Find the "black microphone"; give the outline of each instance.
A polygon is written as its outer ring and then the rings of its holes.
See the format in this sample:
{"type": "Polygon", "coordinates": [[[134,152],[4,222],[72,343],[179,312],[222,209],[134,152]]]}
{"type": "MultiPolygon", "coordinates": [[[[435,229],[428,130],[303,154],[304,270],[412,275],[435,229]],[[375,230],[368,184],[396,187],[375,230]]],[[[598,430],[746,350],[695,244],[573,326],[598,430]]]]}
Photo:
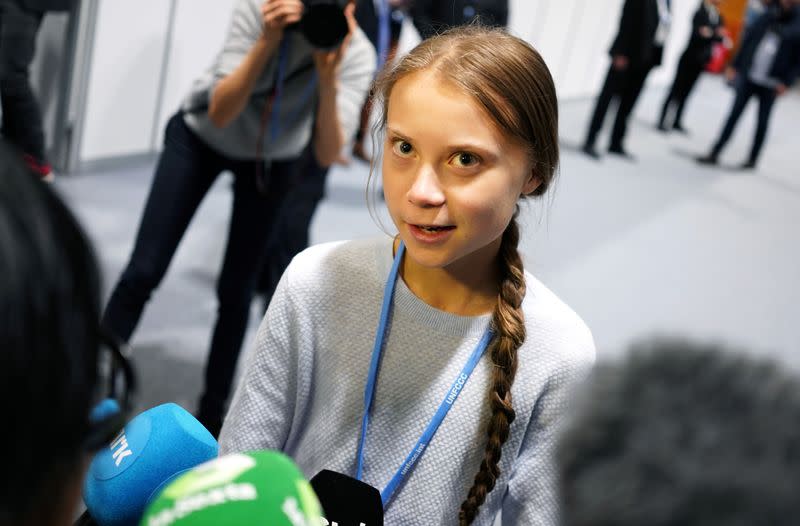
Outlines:
{"type": "Polygon", "coordinates": [[[383,506],[380,491],[366,483],[343,474],[328,470],[323,470],[309,481],[322,506],[326,522],[322,524],[344,526],[380,526],[384,525],[383,516],[383,506]]]}
{"type": "Polygon", "coordinates": [[[73,526],[98,526],[97,522],[92,518],[88,510],[86,510],[76,521],[73,526]]]}

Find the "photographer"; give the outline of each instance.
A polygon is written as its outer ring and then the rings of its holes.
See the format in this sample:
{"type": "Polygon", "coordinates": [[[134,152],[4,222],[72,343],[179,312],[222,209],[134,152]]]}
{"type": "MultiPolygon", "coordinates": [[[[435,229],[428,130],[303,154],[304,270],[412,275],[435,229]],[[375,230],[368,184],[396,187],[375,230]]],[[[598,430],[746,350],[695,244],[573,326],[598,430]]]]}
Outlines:
{"type": "Polygon", "coordinates": [[[329,2],[321,17],[311,18],[318,6],[308,10],[300,0],[238,0],[227,37],[212,67],[195,82],[182,107],[167,124],[164,146],[156,170],[130,260],[112,294],[104,316],[104,325],[125,342],[129,340],[154,289],[158,286],[197,207],[218,175],[225,170],[233,173],[233,206],[224,260],[217,285],[218,313],[210,348],[198,417],[214,435],[220,427],[245,331],[256,278],[265,256],[267,241],[290,186],[289,169],[310,141],[318,162],[326,166],[336,161],[348,137],[352,136],[375,69],[375,50],[354,22],[354,1],[329,2]],[[347,33],[340,45],[327,33],[338,28],[347,33]]]}

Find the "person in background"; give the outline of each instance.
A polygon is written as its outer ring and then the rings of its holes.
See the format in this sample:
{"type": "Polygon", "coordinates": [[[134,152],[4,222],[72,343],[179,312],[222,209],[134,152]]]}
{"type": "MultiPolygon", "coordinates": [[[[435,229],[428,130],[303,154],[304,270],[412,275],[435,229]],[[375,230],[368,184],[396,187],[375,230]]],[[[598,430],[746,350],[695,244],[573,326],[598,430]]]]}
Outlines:
{"type": "Polygon", "coordinates": [[[775,363],[734,353],[724,347],[672,339],[649,341],[633,345],[628,356],[616,363],[599,364],[564,434],[559,439],[557,458],[562,516],[560,526],[751,526],[756,525],[793,526],[800,514],[800,448],[800,381],[775,363]]]}
{"type": "Polygon", "coordinates": [[[765,12],[767,8],[773,4],[775,0],[748,0],[746,7],[744,23],[744,30],[748,27],[765,12]]]}
{"type": "Polygon", "coordinates": [[[306,11],[301,0],[237,0],[226,41],[209,70],[195,82],[179,111],[168,121],[161,153],[129,261],[111,295],[103,317],[103,326],[123,341],[128,342],[151,295],[160,282],[191,219],[212,184],[223,170],[233,172],[233,202],[227,244],[217,285],[218,311],[205,368],[204,387],[196,417],[216,436],[221,426],[249,316],[252,298],[270,238],[291,185],[291,167],[310,143],[318,163],[325,167],[336,161],[358,122],[358,114],[375,72],[375,51],[354,20],[354,1],[341,1],[345,13],[341,20],[346,38],[332,49],[315,47],[311,39],[319,36],[294,29],[306,11]]]}
{"type": "Polygon", "coordinates": [[[776,99],[784,94],[794,82],[800,72],[800,0],[779,0],[749,26],[745,32],[740,48],[732,64],[726,71],[727,80],[735,83],[735,97],[720,135],[708,154],[698,157],[697,161],[704,165],[716,165],[722,151],[729,140],[750,98],[756,97],[759,102],[756,130],[748,159],[739,167],[743,170],[752,170],[756,168],[766,136],[771,113],[776,99]]]}
{"type": "MultiPolygon", "coordinates": [[[[380,54],[380,19],[379,15],[380,9],[379,3],[386,0],[363,0],[357,3],[356,14],[356,20],[370,40],[375,48],[380,54]]],[[[395,57],[405,14],[409,0],[388,0],[389,14],[389,40],[385,58],[385,62],[392,63],[395,57]]],[[[362,108],[360,125],[353,146],[353,154],[356,158],[369,162],[370,159],[366,152],[364,143],[369,130],[369,119],[372,107],[372,99],[370,95],[362,108]]]]}
{"type": "Polygon", "coordinates": [[[413,0],[410,7],[410,14],[414,24],[423,40],[431,37],[450,28],[477,22],[484,26],[507,27],[509,12],[508,0],[413,0]]]}
{"type": "Polygon", "coordinates": [[[20,158],[18,149],[3,139],[0,143],[0,409],[4,423],[0,439],[0,455],[5,481],[0,486],[0,524],[11,526],[67,526],[73,522],[79,504],[83,480],[93,448],[88,445],[94,428],[90,416],[99,382],[98,361],[102,341],[99,329],[101,302],[101,278],[98,264],[86,235],[65,205],[20,158]]]}
{"type": "MultiPolygon", "coordinates": [[[[325,187],[330,167],[321,165],[308,147],[292,167],[290,176],[296,181],[286,198],[280,217],[269,240],[265,262],[259,278],[257,289],[263,300],[265,311],[282,275],[294,256],[309,246],[309,232],[314,214],[325,193],[325,187]]],[[[356,3],[355,19],[375,48],[379,50],[379,3],[384,0],[362,0],[356,3]]],[[[390,0],[388,4],[390,9],[389,26],[389,47],[385,58],[389,63],[393,61],[396,51],[404,14],[406,0],[390,0]]],[[[370,162],[363,145],[369,130],[369,119],[372,107],[372,97],[368,96],[361,109],[360,124],[353,143],[352,152],[354,157],[370,162]]],[[[378,67],[383,66],[379,56],[378,67]]]]}
{"type": "Polygon", "coordinates": [[[612,100],[619,101],[608,152],[630,160],[634,159],[624,147],[624,140],[627,130],[628,120],[641,92],[647,77],[652,68],[661,64],[664,47],[671,23],[669,0],[625,0],[622,11],[619,29],[609,52],[612,61],[601,91],[596,102],[582,150],[585,154],[594,159],[599,159],[599,155],[595,148],[595,144],[609,106],[612,100]]]}
{"type": "Polygon", "coordinates": [[[665,132],[672,130],[687,133],[682,120],[686,102],[698,79],[711,57],[713,45],[718,42],[723,42],[729,49],[733,46],[729,38],[725,36],[724,22],[717,8],[721,0],[702,0],[692,19],[692,29],[689,41],[686,48],[680,58],[674,79],[670,89],[664,101],[658,122],[657,129],[665,132]],[[668,114],[671,107],[675,107],[670,126],[666,124],[668,114]]]}
{"type": "Polygon", "coordinates": [[[325,197],[325,187],[330,167],[320,165],[311,147],[307,147],[298,159],[292,163],[285,175],[292,182],[283,203],[273,231],[268,240],[265,258],[257,285],[257,291],[263,304],[263,313],[267,309],[281,277],[293,258],[309,246],[310,226],[319,203],[325,197]]]}
{"type": "Polygon", "coordinates": [[[35,54],[36,40],[44,14],[48,11],[67,11],[71,9],[74,0],[0,0],[0,105],[2,105],[2,134],[5,139],[19,149],[25,162],[31,170],[45,180],[51,182],[54,176],[51,165],[47,158],[43,120],[41,109],[30,83],[30,67],[35,54]]]}
{"type": "Polygon", "coordinates": [[[594,342],[582,319],[525,269],[518,248],[520,233],[516,218],[521,201],[546,194],[556,174],[559,158],[557,97],[552,77],[542,58],[528,43],[497,28],[462,26],[424,41],[380,76],[375,89],[381,107],[382,175],[386,204],[398,233],[380,238],[315,245],[295,257],[283,276],[260,327],[220,436],[220,454],[274,448],[291,456],[309,477],[325,468],[358,478],[382,491],[386,526],[417,524],[491,525],[500,510],[505,524],[555,524],[557,512],[552,450],[570,393],[594,362],[594,342]]]}

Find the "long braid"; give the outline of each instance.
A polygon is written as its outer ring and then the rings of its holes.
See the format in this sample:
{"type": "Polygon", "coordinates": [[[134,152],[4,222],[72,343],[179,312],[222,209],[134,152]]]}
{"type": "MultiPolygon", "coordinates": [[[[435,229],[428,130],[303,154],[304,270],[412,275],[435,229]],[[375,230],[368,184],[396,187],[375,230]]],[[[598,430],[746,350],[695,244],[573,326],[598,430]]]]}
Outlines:
{"type": "Polygon", "coordinates": [[[496,334],[490,348],[490,356],[494,366],[492,382],[489,397],[492,412],[487,431],[488,440],[485,449],[485,454],[466,499],[462,504],[459,513],[459,525],[471,525],[488,494],[492,491],[500,474],[499,464],[502,453],[502,447],[509,435],[510,427],[515,418],[515,412],[512,406],[511,388],[513,384],[517,368],[517,351],[525,339],[524,318],[521,305],[525,294],[525,285],[523,265],[517,249],[519,237],[519,228],[514,217],[504,232],[499,253],[501,281],[497,304],[492,317],[492,326],[496,334]]]}

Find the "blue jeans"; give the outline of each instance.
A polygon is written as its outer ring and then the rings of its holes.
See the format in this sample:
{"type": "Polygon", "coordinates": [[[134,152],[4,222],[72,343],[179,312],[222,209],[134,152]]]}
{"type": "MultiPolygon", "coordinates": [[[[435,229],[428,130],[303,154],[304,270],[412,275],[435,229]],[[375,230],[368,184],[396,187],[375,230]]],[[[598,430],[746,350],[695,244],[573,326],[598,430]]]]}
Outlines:
{"type": "Polygon", "coordinates": [[[309,231],[313,217],[319,203],[325,195],[325,186],[329,169],[318,164],[310,145],[295,162],[292,172],[294,183],[286,198],[282,214],[276,221],[275,228],[269,239],[266,260],[259,279],[258,290],[263,296],[265,311],[268,306],[282,275],[294,257],[309,246],[309,231]]]}
{"type": "Polygon", "coordinates": [[[204,143],[185,123],[181,112],[171,118],[166,129],[164,148],[159,160],[144,210],[131,257],[111,296],[104,315],[103,324],[124,341],[129,340],[153,291],[160,283],[195,211],[219,174],[226,170],[234,173],[233,207],[223,265],[217,282],[218,311],[205,370],[205,385],[200,404],[199,418],[211,429],[221,423],[248,321],[249,310],[259,272],[265,259],[268,240],[293,179],[286,173],[292,162],[273,162],[268,176],[258,186],[256,179],[260,161],[230,159],[204,143]]]}
{"type": "Polygon", "coordinates": [[[29,74],[30,65],[34,57],[37,34],[42,20],[43,13],[29,10],[19,4],[18,0],[0,0],[0,102],[2,106],[2,134],[8,141],[40,163],[46,163],[45,140],[40,106],[30,85],[29,74]]]}

